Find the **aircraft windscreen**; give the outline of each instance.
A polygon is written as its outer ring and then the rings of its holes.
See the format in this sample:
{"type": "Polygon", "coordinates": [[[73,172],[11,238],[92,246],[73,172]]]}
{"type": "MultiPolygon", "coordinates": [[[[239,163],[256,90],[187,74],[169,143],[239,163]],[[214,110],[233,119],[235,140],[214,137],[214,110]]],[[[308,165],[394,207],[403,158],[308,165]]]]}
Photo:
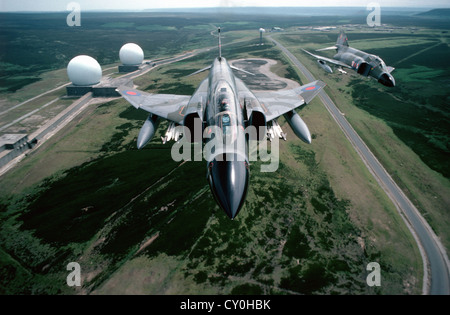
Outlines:
{"type": "Polygon", "coordinates": [[[228,100],[226,95],[225,94],[221,94],[219,97],[218,106],[220,111],[228,110],[229,104],[229,100],[228,100]]]}
{"type": "Polygon", "coordinates": [[[223,142],[225,144],[229,144],[233,143],[236,139],[237,135],[237,131],[236,116],[232,113],[228,111],[226,111],[219,113],[216,117],[216,123],[218,127],[222,130],[223,142]]]}
{"type": "Polygon", "coordinates": [[[380,57],[373,55],[371,59],[372,59],[375,64],[373,65],[376,67],[381,67],[382,69],[386,69],[386,66],[384,62],[380,57]]]}
{"type": "Polygon", "coordinates": [[[229,114],[226,114],[222,115],[222,124],[223,134],[226,135],[230,133],[231,121],[229,114]]]}
{"type": "Polygon", "coordinates": [[[222,84],[218,86],[215,99],[216,99],[216,125],[221,129],[223,138],[223,144],[231,144],[236,140],[237,136],[237,118],[235,113],[236,109],[235,99],[230,87],[226,84],[222,84]]]}

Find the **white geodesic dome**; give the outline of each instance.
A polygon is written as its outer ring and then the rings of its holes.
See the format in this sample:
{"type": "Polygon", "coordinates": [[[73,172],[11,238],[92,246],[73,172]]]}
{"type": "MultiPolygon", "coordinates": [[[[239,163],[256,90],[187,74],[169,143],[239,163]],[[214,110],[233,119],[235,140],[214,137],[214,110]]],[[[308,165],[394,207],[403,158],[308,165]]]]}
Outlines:
{"type": "Polygon", "coordinates": [[[120,50],[119,55],[121,61],[123,65],[141,65],[144,59],[144,53],[141,47],[136,44],[132,43],[128,43],[123,46],[120,50]]]}
{"type": "Polygon", "coordinates": [[[101,67],[97,61],[93,58],[89,56],[83,55],[75,57],[69,62],[67,69],[67,73],[70,80],[73,84],[79,86],[83,86],[94,85],[100,82],[102,75],[102,71],[101,67]]]}

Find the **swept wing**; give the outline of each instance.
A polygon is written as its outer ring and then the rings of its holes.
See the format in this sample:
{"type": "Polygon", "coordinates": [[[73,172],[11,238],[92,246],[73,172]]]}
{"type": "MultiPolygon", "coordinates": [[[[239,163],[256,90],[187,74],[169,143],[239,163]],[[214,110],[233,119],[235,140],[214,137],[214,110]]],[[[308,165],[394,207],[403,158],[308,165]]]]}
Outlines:
{"type": "Polygon", "coordinates": [[[140,108],[145,110],[150,113],[174,122],[182,125],[184,117],[184,112],[191,96],[168,94],[154,94],[148,93],[127,87],[128,86],[120,86],[117,90],[124,98],[136,108],[140,108]]]}
{"type": "Polygon", "coordinates": [[[303,51],[317,59],[320,60],[343,67],[345,67],[351,69],[351,66],[348,65],[340,61],[332,59],[317,55],[311,53],[303,49],[302,49],[303,51]]]}
{"type": "Polygon", "coordinates": [[[326,84],[323,82],[318,80],[291,90],[268,92],[254,92],[254,94],[260,102],[264,110],[267,121],[270,121],[299,107],[310,102],[320,91],[326,84]]]}

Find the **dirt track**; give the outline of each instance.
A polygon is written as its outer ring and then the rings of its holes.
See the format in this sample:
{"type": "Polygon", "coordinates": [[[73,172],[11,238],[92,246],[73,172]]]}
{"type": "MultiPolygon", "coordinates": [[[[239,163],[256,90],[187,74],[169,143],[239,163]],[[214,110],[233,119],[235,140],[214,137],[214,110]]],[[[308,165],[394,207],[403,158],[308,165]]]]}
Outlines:
{"type": "Polygon", "coordinates": [[[260,59],[253,58],[247,59],[232,60],[230,63],[234,66],[255,74],[255,76],[248,75],[239,71],[234,72],[237,77],[244,81],[250,90],[258,90],[256,91],[266,90],[270,91],[279,90],[292,89],[300,86],[298,83],[292,80],[280,77],[274,73],[270,71],[270,68],[278,62],[276,60],[268,59],[260,59]]]}

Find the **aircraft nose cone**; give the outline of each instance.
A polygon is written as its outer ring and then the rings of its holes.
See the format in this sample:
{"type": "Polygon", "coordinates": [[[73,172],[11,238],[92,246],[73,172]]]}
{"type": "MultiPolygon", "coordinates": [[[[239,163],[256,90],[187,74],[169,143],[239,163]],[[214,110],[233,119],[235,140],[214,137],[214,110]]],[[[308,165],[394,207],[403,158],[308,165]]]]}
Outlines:
{"type": "Polygon", "coordinates": [[[378,81],[382,84],[389,87],[394,87],[395,85],[395,80],[392,75],[391,75],[387,73],[383,73],[380,77],[378,81]]]}
{"type": "Polygon", "coordinates": [[[238,154],[224,154],[219,157],[216,157],[209,165],[209,181],[211,189],[216,200],[220,207],[223,209],[230,219],[234,219],[242,207],[246,197],[249,178],[249,172],[247,162],[238,159],[238,154]]]}

